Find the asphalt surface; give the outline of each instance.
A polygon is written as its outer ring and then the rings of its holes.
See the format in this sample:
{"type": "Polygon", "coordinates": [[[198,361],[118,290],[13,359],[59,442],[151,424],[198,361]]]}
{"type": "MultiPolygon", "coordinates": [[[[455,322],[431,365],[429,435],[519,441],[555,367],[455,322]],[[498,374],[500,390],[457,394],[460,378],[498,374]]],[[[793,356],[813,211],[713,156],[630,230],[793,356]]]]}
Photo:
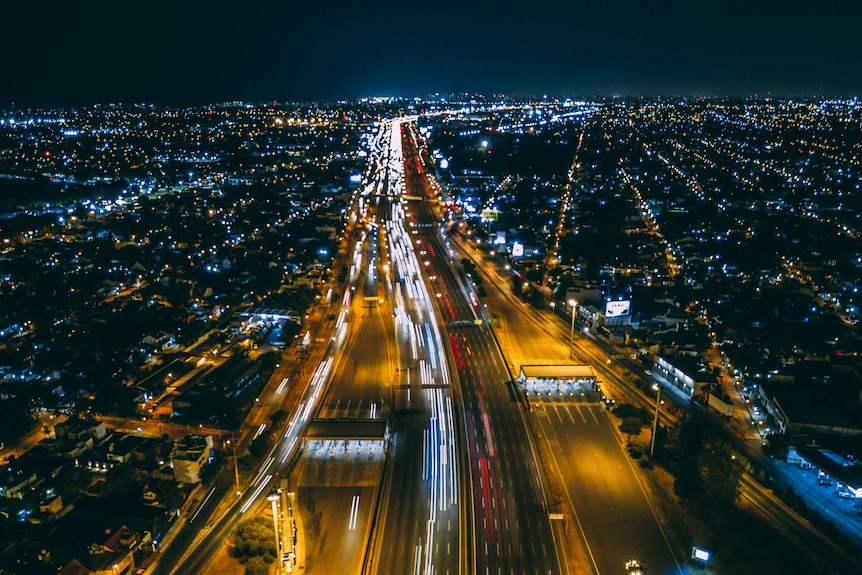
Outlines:
{"type": "MultiPolygon", "coordinates": [[[[370,566],[373,573],[399,575],[407,573],[430,575],[459,573],[462,560],[459,496],[455,455],[452,389],[439,340],[439,328],[435,322],[421,269],[424,261],[423,245],[414,243],[418,237],[405,219],[415,212],[423,210],[423,200],[402,198],[389,220],[387,231],[390,252],[403,255],[390,262],[392,287],[389,292],[396,314],[398,349],[393,366],[395,370],[394,409],[392,420],[392,445],[379,521],[380,529],[370,566]]],[[[407,171],[403,196],[416,197],[419,182],[415,171],[407,171]]],[[[415,151],[408,151],[415,162],[415,151]]]]}
{"type": "Polygon", "coordinates": [[[532,402],[536,419],[553,455],[553,464],[564,482],[567,497],[575,516],[570,519],[581,527],[596,574],[618,573],[627,558],[636,557],[648,566],[650,574],[666,575],[688,572],[677,561],[635,468],[635,464],[621,446],[620,440],[602,403],[591,393],[591,401],[562,401],[551,403],[532,402]]]}
{"type": "MultiPolygon", "coordinates": [[[[527,397],[532,408],[529,417],[544,446],[544,463],[563,485],[563,501],[551,501],[550,511],[562,516],[563,539],[571,546],[573,532],[577,531],[583,550],[566,549],[566,554],[583,560],[569,562],[568,568],[600,574],[622,572],[625,559],[636,557],[649,567],[649,572],[664,574],[687,572],[664,535],[648,493],[642,486],[638,471],[623,447],[613,421],[595,389],[587,385],[565,383],[558,386],[534,386],[527,389],[527,397]]],[[[513,371],[526,364],[590,364],[600,372],[607,371],[607,364],[589,344],[577,331],[573,342],[570,331],[542,312],[511,295],[511,282],[502,277],[498,269],[483,266],[487,284],[492,283],[486,300],[494,311],[496,335],[513,371]]],[[[609,379],[621,385],[614,373],[608,373],[601,386],[609,379]]],[[[483,255],[468,248],[468,252],[479,262],[483,255]]]]}
{"type": "Polygon", "coordinates": [[[335,441],[306,441],[303,452],[293,474],[301,522],[304,570],[309,573],[343,575],[361,572],[383,469],[385,456],[381,442],[335,441]]]}
{"type": "Polygon", "coordinates": [[[483,322],[484,312],[475,296],[467,285],[462,270],[453,262],[454,254],[441,239],[435,227],[422,225],[437,221],[428,201],[416,206],[414,216],[418,229],[417,240],[427,253],[428,271],[439,314],[448,325],[446,332],[453,371],[459,382],[461,405],[460,416],[465,429],[464,443],[469,466],[470,544],[468,573],[539,574],[560,573],[561,569],[547,512],[541,475],[524,417],[523,407],[489,326],[483,322]],[[479,325],[465,325],[478,319],[479,325]]]}

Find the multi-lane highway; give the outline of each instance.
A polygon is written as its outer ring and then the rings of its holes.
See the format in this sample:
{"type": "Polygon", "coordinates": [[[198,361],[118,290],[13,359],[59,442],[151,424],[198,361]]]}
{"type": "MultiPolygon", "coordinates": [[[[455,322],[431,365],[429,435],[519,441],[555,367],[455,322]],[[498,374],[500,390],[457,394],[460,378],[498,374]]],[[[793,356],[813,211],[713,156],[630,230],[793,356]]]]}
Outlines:
{"type": "Polygon", "coordinates": [[[422,272],[422,249],[406,219],[416,201],[408,198],[402,149],[402,122],[391,123],[390,142],[391,156],[398,159],[390,165],[389,193],[391,210],[384,219],[391,276],[387,275],[387,284],[399,346],[392,365],[395,383],[392,419],[392,447],[379,524],[380,532],[371,562],[373,572],[384,574],[461,573],[461,533],[452,388],[438,324],[432,310],[431,300],[422,272]]]}
{"type": "Polygon", "coordinates": [[[453,261],[454,252],[437,230],[438,217],[432,208],[432,198],[427,197],[421,159],[416,152],[415,131],[405,129],[405,145],[413,152],[405,155],[409,183],[414,186],[412,195],[425,200],[415,202],[411,216],[417,244],[423,253],[423,263],[435,295],[437,312],[448,324],[446,336],[449,354],[459,383],[461,402],[459,413],[464,430],[463,442],[468,470],[464,479],[469,488],[470,524],[469,573],[534,573],[543,575],[561,572],[546,508],[541,473],[524,419],[524,413],[508,371],[488,326],[484,322],[483,310],[453,261]]]}
{"type": "Polygon", "coordinates": [[[621,446],[615,430],[602,404],[595,399],[591,402],[575,401],[533,402],[535,418],[548,444],[554,470],[563,480],[568,509],[573,509],[573,516],[567,519],[582,530],[588,553],[597,574],[618,572],[623,562],[630,557],[636,557],[649,566],[650,573],[661,575],[685,573],[676,558],[651,503],[650,497],[642,486],[634,463],[621,446]]]}
{"type": "MultiPolygon", "coordinates": [[[[553,511],[564,520],[569,569],[601,574],[619,572],[628,557],[638,557],[648,566],[651,573],[674,574],[686,572],[667,539],[649,496],[632,461],[622,447],[615,423],[591,386],[565,384],[560,386],[551,385],[537,393],[538,389],[528,389],[532,411],[528,414],[544,445],[544,465],[562,487],[553,511]],[[584,549],[573,549],[572,545],[580,545],[584,549]]],[[[485,300],[498,318],[495,329],[503,350],[514,369],[526,364],[555,364],[582,363],[585,356],[618,387],[623,384],[604,368],[607,364],[588,350],[579,335],[570,358],[570,333],[545,313],[525,304],[511,294],[510,282],[502,280],[493,266],[483,264],[480,268],[488,277],[489,292],[485,300]]],[[[482,264],[483,255],[467,246],[459,239],[452,243],[482,264]]]]}

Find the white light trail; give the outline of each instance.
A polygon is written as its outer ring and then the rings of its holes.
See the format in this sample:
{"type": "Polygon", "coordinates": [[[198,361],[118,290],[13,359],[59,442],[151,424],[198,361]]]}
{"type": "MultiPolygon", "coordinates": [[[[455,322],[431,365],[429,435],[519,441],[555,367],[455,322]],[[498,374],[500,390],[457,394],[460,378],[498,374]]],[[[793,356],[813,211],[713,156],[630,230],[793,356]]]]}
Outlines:
{"type": "Polygon", "coordinates": [[[355,530],[357,525],[359,508],[360,496],[354,495],[352,499],[351,508],[348,524],[348,530],[355,530]]]}

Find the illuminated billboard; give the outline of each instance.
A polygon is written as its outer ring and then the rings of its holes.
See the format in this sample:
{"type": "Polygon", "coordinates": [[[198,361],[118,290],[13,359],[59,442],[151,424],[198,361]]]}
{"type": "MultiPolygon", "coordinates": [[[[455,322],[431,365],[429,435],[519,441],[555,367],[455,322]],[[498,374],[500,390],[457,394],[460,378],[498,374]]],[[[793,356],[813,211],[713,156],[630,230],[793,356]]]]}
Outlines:
{"type": "Polygon", "coordinates": [[[608,318],[628,316],[630,312],[630,300],[622,300],[618,301],[608,301],[606,304],[605,317],[608,318]]]}
{"type": "Polygon", "coordinates": [[[499,216],[499,211],[492,209],[483,209],[481,213],[481,221],[497,221],[499,216]]]}
{"type": "Polygon", "coordinates": [[[522,257],[524,254],[524,245],[519,242],[514,242],[512,246],[512,257],[522,257]]]}

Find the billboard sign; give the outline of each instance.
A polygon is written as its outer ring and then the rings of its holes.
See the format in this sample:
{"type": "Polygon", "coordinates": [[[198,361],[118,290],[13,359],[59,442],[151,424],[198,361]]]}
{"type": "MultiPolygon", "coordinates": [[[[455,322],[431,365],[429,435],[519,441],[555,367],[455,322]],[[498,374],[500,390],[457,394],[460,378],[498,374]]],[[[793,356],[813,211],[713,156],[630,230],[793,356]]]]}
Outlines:
{"type": "Polygon", "coordinates": [[[522,243],[515,241],[512,246],[512,257],[522,257],[524,254],[524,247],[522,243]]]}
{"type": "Polygon", "coordinates": [[[606,304],[605,317],[608,318],[628,316],[630,312],[630,300],[621,300],[617,301],[608,301],[606,304]]]}
{"type": "Polygon", "coordinates": [[[481,220],[489,222],[492,221],[497,221],[499,216],[499,211],[492,209],[483,209],[481,213],[481,220]]]}

